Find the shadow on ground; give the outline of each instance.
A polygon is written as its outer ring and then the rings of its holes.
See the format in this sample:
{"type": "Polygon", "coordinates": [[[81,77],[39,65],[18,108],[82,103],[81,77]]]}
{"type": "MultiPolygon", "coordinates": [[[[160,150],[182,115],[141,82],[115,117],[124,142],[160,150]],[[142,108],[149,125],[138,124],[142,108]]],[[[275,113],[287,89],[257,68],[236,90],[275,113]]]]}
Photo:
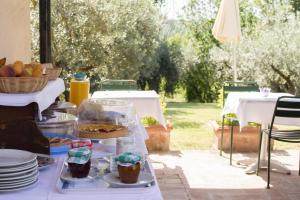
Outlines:
{"type": "MultiPolygon", "coordinates": [[[[300,191],[299,189],[300,185],[299,181],[300,179],[298,175],[298,171],[292,171],[292,175],[281,174],[273,172],[271,174],[271,188],[266,190],[266,184],[261,189],[261,186],[256,186],[259,188],[243,188],[246,186],[241,186],[241,188],[189,188],[190,194],[191,192],[192,199],[197,200],[300,200],[300,191]]],[[[266,171],[262,171],[259,176],[266,182],[267,180],[267,175],[266,171]]],[[[251,176],[256,176],[254,175],[248,175],[251,176]]]]}
{"type": "MultiPolygon", "coordinates": [[[[229,166],[227,155],[220,157],[217,151],[174,151],[167,153],[161,153],[151,156],[161,191],[165,200],[184,200],[188,199],[199,200],[284,200],[300,200],[300,178],[298,175],[298,164],[299,160],[298,151],[275,151],[273,159],[279,159],[286,158],[284,163],[291,171],[291,175],[282,174],[274,172],[271,173],[271,189],[266,189],[266,181],[267,175],[266,170],[261,170],[258,177],[254,174],[250,175],[245,174],[244,167],[239,165],[229,166]]],[[[250,158],[256,158],[257,154],[234,154],[235,160],[250,158]]]]}

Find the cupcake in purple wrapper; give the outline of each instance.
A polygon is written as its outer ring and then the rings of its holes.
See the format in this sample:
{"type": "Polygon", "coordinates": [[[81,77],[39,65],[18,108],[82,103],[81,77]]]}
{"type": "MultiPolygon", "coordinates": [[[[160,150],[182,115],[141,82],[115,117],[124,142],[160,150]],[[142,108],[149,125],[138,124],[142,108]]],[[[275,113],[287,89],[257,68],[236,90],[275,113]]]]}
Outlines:
{"type": "Polygon", "coordinates": [[[91,154],[91,150],[85,147],[83,147],[79,148],[71,149],[68,153],[68,164],[72,178],[82,178],[87,177],[87,176],[89,173],[91,165],[91,160],[90,162],[91,154]]]}

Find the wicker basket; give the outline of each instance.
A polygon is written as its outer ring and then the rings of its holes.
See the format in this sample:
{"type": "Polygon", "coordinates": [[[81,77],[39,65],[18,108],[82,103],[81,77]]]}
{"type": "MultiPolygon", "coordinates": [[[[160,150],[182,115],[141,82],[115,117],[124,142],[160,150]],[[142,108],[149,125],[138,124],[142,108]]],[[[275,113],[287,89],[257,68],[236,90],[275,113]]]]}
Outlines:
{"type": "Polygon", "coordinates": [[[29,93],[39,91],[43,89],[47,84],[48,80],[48,76],[46,75],[41,76],[43,77],[0,77],[0,92],[5,93],[29,93]]]}
{"type": "Polygon", "coordinates": [[[46,73],[48,76],[48,80],[55,80],[60,76],[62,69],[63,68],[48,68],[46,69],[46,73]]]}

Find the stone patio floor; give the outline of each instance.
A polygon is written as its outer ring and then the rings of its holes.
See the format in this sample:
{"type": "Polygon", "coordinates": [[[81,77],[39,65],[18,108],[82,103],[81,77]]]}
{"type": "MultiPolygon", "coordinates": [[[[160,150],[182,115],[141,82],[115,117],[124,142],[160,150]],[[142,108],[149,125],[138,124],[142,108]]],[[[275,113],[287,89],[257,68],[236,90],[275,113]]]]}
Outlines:
{"type": "MultiPolygon", "coordinates": [[[[235,164],[232,166],[229,165],[228,153],[221,157],[218,152],[213,150],[189,150],[185,151],[174,151],[163,154],[162,153],[150,155],[161,191],[165,200],[238,200],[300,200],[300,176],[298,176],[299,150],[279,151],[273,152],[273,159],[280,161],[292,171],[291,175],[281,174],[275,172],[271,172],[271,189],[265,189],[266,185],[266,170],[261,170],[258,177],[254,174],[250,175],[245,174],[245,167],[235,164]]],[[[233,157],[235,161],[248,158],[256,158],[257,154],[234,154],[233,157]]]]}

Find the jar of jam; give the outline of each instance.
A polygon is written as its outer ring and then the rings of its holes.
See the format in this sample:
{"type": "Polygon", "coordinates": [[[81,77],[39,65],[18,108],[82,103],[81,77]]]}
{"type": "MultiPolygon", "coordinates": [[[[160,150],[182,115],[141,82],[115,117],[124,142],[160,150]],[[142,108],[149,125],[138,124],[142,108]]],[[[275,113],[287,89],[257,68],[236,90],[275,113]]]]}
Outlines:
{"type": "Polygon", "coordinates": [[[68,164],[71,175],[74,178],[84,178],[88,176],[90,170],[91,164],[91,150],[86,147],[81,147],[79,148],[71,149],[68,154],[69,158],[68,159],[68,164]]]}
{"type": "Polygon", "coordinates": [[[129,152],[124,152],[115,158],[117,165],[119,175],[121,182],[130,184],[135,183],[138,181],[139,173],[140,175],[141,163],[141,156],[137,154],[129,152]]]}

